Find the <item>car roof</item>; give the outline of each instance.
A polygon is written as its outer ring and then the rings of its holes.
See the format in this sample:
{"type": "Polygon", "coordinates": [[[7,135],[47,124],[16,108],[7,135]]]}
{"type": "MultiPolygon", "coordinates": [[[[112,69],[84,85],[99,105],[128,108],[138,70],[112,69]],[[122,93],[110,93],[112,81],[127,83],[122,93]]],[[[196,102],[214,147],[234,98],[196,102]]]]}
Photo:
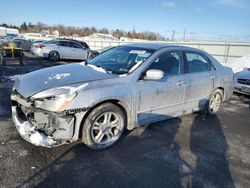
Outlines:
{"type": "Polygon", "coordinates": [[[85,43],[87,43],[83,41],[79,41],[74,39],[59,39],[61,38],[57,39],[56,40],[60,41],[58,40],[63,41],[69,41],[81,43],[81,42],[85,43]]]}
{"type": "Polygon", "coordinates": [[[172,44],[156,43],[133,43],[124,45],[125,46],[134,47],[143,48],[157,50],[165,48],[177,47],[183,50],[188,50],[197,51],[201,51],[199,50],[198,49],[185,46],[174,45],[172,44]]]}

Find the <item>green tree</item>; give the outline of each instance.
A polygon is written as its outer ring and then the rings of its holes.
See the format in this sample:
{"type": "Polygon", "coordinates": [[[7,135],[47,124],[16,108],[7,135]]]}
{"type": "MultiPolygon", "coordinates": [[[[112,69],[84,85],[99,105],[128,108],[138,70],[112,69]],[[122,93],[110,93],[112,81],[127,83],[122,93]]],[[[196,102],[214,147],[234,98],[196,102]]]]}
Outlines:
{"type": "Polygon", "coordinates": [[[25,32],[26,32],[28,28],[26,22],[22,22],[24,23],[20,25],[20,31],[25,32]]]}

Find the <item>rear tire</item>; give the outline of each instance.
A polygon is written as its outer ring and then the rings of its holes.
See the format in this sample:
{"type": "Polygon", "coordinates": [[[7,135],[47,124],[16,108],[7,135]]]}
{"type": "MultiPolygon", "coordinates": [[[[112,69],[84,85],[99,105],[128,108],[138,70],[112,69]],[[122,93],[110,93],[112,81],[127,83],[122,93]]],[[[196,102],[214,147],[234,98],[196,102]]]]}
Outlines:
{"type": "Polygon", "coordinates": [[[59,61],[60,57],[59,53],[55,51],[51,51],[48,56],[48,59],[53,62],[59,61]]]}
{"type": "Polygon", "coordinates": [[[207,104],[204,110],[205,110],[205,113],[210,116],[215,116],[221,105],[222,104],[224,95],[222,90],[220,89],[216,89],[211,95],[207,104]]]}
{"type": "Polygon", "coordinates": [[[88,116],[83,124],[82,135],[82,142],[86,145],[91,149],[96,150],[102,150],[112,146],[115,142],[116,143],[121,136],[126,125],[125,115],[121,108],[116,105],[112,103],[105,103],[98,106],[92,110],[90,114],[88,116]]]}

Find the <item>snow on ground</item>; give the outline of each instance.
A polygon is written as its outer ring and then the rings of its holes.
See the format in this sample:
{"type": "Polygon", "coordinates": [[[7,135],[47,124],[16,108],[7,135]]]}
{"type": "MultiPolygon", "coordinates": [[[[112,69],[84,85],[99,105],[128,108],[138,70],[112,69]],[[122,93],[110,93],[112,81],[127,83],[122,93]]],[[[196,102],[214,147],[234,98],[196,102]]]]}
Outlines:
{"type": "Polygon", "coordinates": [[[238,58],[226,64],[226,66],[228,66],[232,68],[234,73],[242,71],[245,68],[250,68],[250,54],[247,55],[239,58],[238,58]]]}

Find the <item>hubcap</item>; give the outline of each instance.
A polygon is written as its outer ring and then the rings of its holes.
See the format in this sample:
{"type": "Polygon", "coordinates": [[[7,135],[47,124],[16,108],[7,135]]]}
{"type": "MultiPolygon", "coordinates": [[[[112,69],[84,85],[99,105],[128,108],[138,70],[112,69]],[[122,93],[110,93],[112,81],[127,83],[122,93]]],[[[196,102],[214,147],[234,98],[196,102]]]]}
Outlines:
{"type": "Polygon", "coordinates": [[[52,52],[51,55],[51,59],[54,60],[58,60],[58,54],[54,52],[52,52]]]}
{"type": "Polygon", "coordinates": [[[209,110],[212,112],[216,112],[218,111],[222,101],[221,95],[219,93],[215,93],[211,98],[209,104],[209,110]]]}
{"type": "Polygon", "coordinates": [[[94,142],[98,144],[103,144],[112,143],[119,139],[119,134],[121,131],[121,123],[117,114],[113,112],[105,112],[98,117],[93,124],[92,127],[91,135],[94,142]]]}

